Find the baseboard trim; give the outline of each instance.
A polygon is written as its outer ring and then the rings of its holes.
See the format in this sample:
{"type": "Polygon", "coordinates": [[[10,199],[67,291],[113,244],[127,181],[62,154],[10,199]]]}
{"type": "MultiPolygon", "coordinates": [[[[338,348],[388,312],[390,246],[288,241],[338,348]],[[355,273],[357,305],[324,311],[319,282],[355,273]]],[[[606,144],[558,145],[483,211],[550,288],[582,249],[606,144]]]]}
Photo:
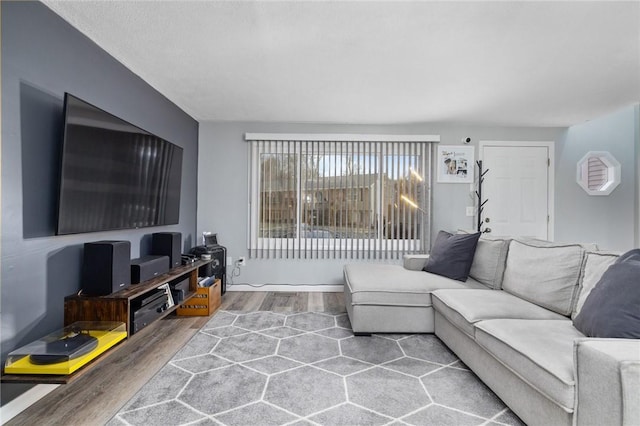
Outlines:
{"type": "Polygon", "coordinates": [[[253,292],[260,291],[283,292],[290,292],[294,291],[299,292],[344,292],[344,285],[300,285],[278,284],[268,284],[257,286],[258,285],[240,284],[234,284],[232,285],[227,285],[227,291],[231,292],[234,291],[242,291],[253,292]]]}
{"type": "Polygon", "coordinates": [[[53,384],[39,384],[30,389],[1,407],[0,424],[4,424],[48,394],[61,385],[53,384]]]}

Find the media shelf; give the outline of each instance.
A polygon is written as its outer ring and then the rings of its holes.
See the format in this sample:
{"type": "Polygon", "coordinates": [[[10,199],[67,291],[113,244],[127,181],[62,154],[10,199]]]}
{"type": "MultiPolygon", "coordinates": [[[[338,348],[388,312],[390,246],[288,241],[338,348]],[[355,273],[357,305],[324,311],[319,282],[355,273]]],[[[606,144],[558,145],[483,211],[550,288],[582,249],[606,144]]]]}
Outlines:
{"type": "Polygon", "coordinates": [[[168,272],[141,283],[132,285],[125,289],[105,296],[95,296],[73,295],[65,297],[64,306],[64,325],[66,326],[78,321],[118,321],[126,324],[127,339],[108,350],[78,370],[68,375],[20,374],[2,374],[0,381],[6,383],[63,384],[67,384],[90,372],[110,355],[129,343],[148,338],[147,327],[139,332],[132,335],[131,305],[136,298],[155,291],[159,286],[177,279],[189,278],[189,290],[184,299],[165,311],[152,322],[156,322],[173,312],[182,304],[195,296],[197,290],[199,268],[212,262],[214,260],[199,260],[191,264],[174,268],[168,272]]]}
{"type": "MultiPolygon", "coordinates": [[[[161,285],[180,278],[184,279],[188,274],[189,282],[189,290],[181,304],[193,297],[197,290],[199,268],[208,264],[213,260],[199,260],[191,264],[180,266],[172,269],[168,272],[138,284],[133,284],[122,290],[108,295],[98,296],[73,295],[65,297],[64,308],[64,324],[67,325],[77,321],[120,321],[126,323],[128,336],[133,334],[131,305],[133,300],[154,291],[161,285]]],[[[178,308],[179,304],[175,304],[158,316],[156,320],[163,318],[178,308]]]]}

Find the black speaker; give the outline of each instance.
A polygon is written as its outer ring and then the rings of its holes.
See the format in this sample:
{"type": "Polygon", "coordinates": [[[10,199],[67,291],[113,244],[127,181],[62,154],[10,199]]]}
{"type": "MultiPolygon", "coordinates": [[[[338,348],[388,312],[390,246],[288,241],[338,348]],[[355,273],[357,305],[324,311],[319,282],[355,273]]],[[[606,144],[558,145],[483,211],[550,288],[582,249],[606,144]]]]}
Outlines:
{"type": "Polygon", "coordinates": [[[106,241],[101,241],[86,243],[84,245],[84,249],[82,273],[82,293],[88,295],[107,295],[125,288],[129,286],[131,282],[130,264],[131,254],[131,245],[129,241],[106,241]]]}
{"type": "Polygon", "coordinates": [[[180,232],[161,232],[152,234],[152,243],[151,254],[156,255],[169,256],[170,268],[181,266],[181,251],[182,237],[180,232]]]}
{"type": "Polygon", "coordinates": [[[134,284],[141,283],[170,270],[169,260],[169,256],[143,256],[143,257],[131,260],[131,283],[134,284]]]}
{"type": "Polygon", "coordinates": [[[199,275],[210,276],[217,278],[221,280],[221,294],[226,294],[226,248],[222,246],[207,246],[209,255],[211,253],[212,262],[202,267],[199,272],[199,275]]]}

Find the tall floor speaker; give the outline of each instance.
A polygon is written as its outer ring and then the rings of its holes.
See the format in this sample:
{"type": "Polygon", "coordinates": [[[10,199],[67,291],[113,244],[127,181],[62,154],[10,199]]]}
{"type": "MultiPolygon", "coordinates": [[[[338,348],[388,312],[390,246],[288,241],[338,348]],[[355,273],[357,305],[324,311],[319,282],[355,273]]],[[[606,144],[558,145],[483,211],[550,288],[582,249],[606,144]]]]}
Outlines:
{"type": "Polygon", "coordinates": [[[170,269],[180,266],[182,261],[181,258],[181,253],[182,237],[180,232],[160,232],[152,234],[152,242],[151,255],[155,255],[168,256],[170,261],[170,269]]]}
{"type": "Polygon", "coordinates": [[[95,296],[103,295],[107,295],[125,288],[131,284],[130,262],[131,258],[131,245],[129,241],[115,241],[105,240],[96,242],[84,243],[84,249],[82,275],[82,290],[83,294],[95,296]]]}

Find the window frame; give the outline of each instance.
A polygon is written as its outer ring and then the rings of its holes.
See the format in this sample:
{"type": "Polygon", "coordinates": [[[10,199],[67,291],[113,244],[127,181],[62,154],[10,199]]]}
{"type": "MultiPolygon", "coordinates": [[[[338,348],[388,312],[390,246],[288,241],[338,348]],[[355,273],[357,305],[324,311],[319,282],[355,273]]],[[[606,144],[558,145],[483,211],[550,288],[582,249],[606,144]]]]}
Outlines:
{"type": "MultiPolygon", "coordinates": [[[[429,246],[432,215],[431,201],[432,169],[434,146],[441,138],[437,135],[381,135],[329,134],[289,134],[247,133],[244,138],[248,142],[261,142],[267,144],[293,144],[295,149],[286,153],[297,155],[295,189],[298,200],[296,204],[295,222],[296,232],[295,237],[260,237],[260,181],[261,151],[258,143],[250,143],[249,149],[248,234],[247,245],[251,257],[258,251],[266,251],[266,255],[256,257],[303,258],[343,258],[348,252],[350,258],[399,258],[403,254],[409,252],[424,252],[429,246]],[[421,155],[419,168],[425,172],[424,180],[421,184],[427,194],[423,202],[428,218],[418,211],[417,215],[421,221],[421,234],[416,238],[388,238],[384,236],[382,208],[382,190],[377,190],[375,195],[376,235],[372,238],[319,238],[315,236],[307,237],[301,236],[301,232],[306,224],[302,222],[304,192],[301,162],[303,156],[327,153],[337,155],[350,155],[343,144],[356,142],[361,150],[358,155],[375,156],[377,176],[375,184],[382,188],[385,156],[394,155],[401,155],[398,143],[431,143],[430,147],[425,149],[426,155],[421,155]],[[378,146],[377,142],[384,142],[393,147],[391,152],[382,152],[382,146],[378,146]],[[320,143],[313,144],[310,151],[308,142],[320,143]]],[[[357,191],[359,203],[364,193],[361,188],[357,191]]],[[[312,198],[323,188],[313,188],[312,198]]]]}

